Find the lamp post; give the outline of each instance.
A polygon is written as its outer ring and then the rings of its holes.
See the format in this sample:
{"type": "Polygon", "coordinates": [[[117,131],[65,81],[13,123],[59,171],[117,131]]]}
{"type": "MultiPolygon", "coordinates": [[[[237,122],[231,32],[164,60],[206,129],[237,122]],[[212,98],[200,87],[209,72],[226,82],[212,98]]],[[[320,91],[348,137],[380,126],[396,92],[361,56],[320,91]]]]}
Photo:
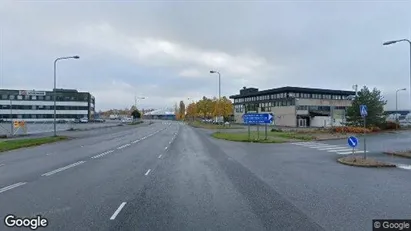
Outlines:
{"type": "Polygon", "coordinates": [[[218,105],[218,117],[222,116],[220,114],[220,108],[221,92],[221,76],[219,72],[214,70],[211,70],[210,72],[211,74],[216,73],[218,74],[219,82],[219,96],[218,100],[219,98],[218,105]]]}
{"type": "Polygon", "coordinates": [[[395,116],[396,118],[396,122],[398,122],[398,92],[401,91],[405,91],[406,89],[407,88],[404,88],[396,90],[396,116],[395,116]]]}
{"type": "Polygon", "coordinates": [[[57,63],[59,60],[72,59],[78,59],[81,57],[77,56],[68,56],[66,57],[60,57],[56,59],[55,58],[54,65],[54,86],[53,90],[54,106],[53,124],[54,128],[54,136],[57,136],[56,127],[56,94],[57,96],[56,87],[56,71],[57,63]]]}
{"type": "Polygon", "coordinates": [[[411,114],[411,41],[407,39],[399,39],[401,40],[396,40],[384,42],[383,45],[389,45],[394,44],[398,42],[408,42],[410,46],[410,61],[409,59],[410,63],[409,68],[410,74],[409,72],[410,78],[410,93],[409,95],[410,99],[410,103],[409,101],[410,105],[409,104],[410,108],[410,112],[411,114]]]}

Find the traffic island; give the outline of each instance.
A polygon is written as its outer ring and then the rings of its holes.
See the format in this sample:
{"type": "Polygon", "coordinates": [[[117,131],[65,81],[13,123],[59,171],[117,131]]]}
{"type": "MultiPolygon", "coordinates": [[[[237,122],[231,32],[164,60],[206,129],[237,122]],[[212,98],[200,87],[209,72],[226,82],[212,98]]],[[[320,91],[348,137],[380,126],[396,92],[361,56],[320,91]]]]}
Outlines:
{"type": "Polygon", "coordinates": [[[18,139],[12,140],[14,139],[2,141],[0,143],[0,152],[3,152],[11,150],[29,147],[37,146],[48,143],[52,143],[68,139],[68,137],[62,136],[58,136],[56,137],[52,137],[32,138],[26,138],[18,139]]]}
{"type": "Polygon", "coordinates": [[[229,132],[223,133],[225,132],[214,132],[211,136],[215,138],[220,139],[231,141],[241,142],[264,143],[284,143],[289,142],[306,141],[313,140],[314,137],[298,134],[290,132],[267,132],[267,139],[265,136],[265,132],[236,132],[235,133],[229,132]]]}
{"type": "Polygon", "coordinates": [[[384,154],[396,156],[401,157],[407,158],[411,158],[411,150],[407,150],[405,151],[387,151],[383,152],[384,154]]]}
{"type": "Polygon", "coordinates": [[[396,167],[396,165],[379,161],[369,158],[364,159],[363,157],[355,156],[350,156],[346,157],[338,158],[337,161],[342,164],[351,166],[364,167],[371,167],[375,168],[384,167],[396,167]]]}

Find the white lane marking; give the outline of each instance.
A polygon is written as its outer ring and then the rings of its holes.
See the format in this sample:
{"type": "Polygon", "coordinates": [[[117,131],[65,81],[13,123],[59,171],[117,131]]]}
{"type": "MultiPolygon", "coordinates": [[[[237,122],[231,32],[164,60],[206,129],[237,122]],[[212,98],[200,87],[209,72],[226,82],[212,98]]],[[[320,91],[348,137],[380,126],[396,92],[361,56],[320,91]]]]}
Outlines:
{"type": "Polygon", "coordinates": [[[27,183],[28,182],[21,182],[11,185],[1,188],[0,189],[0,193],[3,193],[4,192],[12,189],[23,185],[27,183]]]}
{"type": "Polygon", "coordinates": [[[151,171],[151,169],[149,169],[145,174],[146,177],[151,171]]]}
{"type": "Polygon", "coordinates": [[[122,202],[120,205],[110,218],[110,220],[114,220],[126,204],[126,202],[122,202]]]}
{"type": "Polygon", "coordinates": [[[41,176],[49,176],[54,174],[68,169],[79,165],[84,163],[87,161],[80,161],[75,163],[74,163],[58,169],[56,169],[52,171],[42,174],[41,176]]]}
{"type": "Polygon", "coordinates": [[[84,147],[84,145],[81,145],[81,147],[84,147]]]}
{"type": "Polygon", "coordinates": [[[126,147],[130,146],[130,144],[127,144],[123,145],[117,148],[118,149],[122,149],[126,147]]]}
{"type": "Polygon", "coordinates": [[[171,142],[173,141],[169,141],[169,144],[173,143],[171,142]]]}
{"type": "Polygon", "coordinates": [[[166,146],[164,150],[167,150],[169,148],[167,147],[166,146]]]}
{"type": "Polygon", "coordinates": [[[398,167],[396,168],[406,169],[407,170],[411,170],[411,165],[399,164],[395,165],[398,167]]]}
{"type": "Polygon", "coordinates": [[[91,157],[92,159],[99,158],[108,154],[114,152],[114,150],[110,150],[105,152],[104,152],[98,155],[91,157]]]}
{"type": "Polygon", "coordinates": [[[0,164],[0,167],[4,166],[6,164],[0,164]]]}
{"type": "Polygon", "coordinates": [[[329,147],[317,149],[320,150],[329,150],[342,148],[339,146],[334,146],[330,145],[329,147]]]}
{"type": "Polygon", "coordinates": [[[158,156],[159,160],[162,156],[162,154],[161,154],[158,156]]]}
{"type": "Polygon", "coordinates": [[[341,152],[348,151],[352,151],[352,149],[348,148],[338,148],[340,149],[327,150],[327,152],[341,152]]]}

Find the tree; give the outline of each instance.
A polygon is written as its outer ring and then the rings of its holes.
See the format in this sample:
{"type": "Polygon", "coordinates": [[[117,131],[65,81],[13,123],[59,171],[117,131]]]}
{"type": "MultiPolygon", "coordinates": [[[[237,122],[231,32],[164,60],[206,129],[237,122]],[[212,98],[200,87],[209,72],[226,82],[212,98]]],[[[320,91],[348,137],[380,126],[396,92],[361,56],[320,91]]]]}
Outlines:
{"type": "Polygon", "coordinates": [[[185,115],[185,109],[186,111],[185,106],[185,105],[183,101],[180,101],[179,106],[179,110],[178,108],[180,119],[184,119],[185,115]]]}
{"type": "Polygon", "coordinates": [[[136,107],[134,104],[132,107],[131,105],[130,111],[132,111],[132,112],[138,109],[136,107]]]}
{"type": "Polygon", "coordinates": [[[141,118],[141,113],[136,109],[137,110],[133,110],[131,114],[134,119],[138,119],[141,118]]]}
{"type": "Polygon", "coordinates": [[[174,111],[176,119],[177,120],[181,119],[180,118],[180,115],[179,108],[177,104],[177,102],[174,107],[174,111]]]}
{"type": "Polygon", "coordinates": [[[365,85],[358,94],[358,96],[352,101],[352,106],[347,109],[347,125],[356,126],[364,126],[364,122],[361,116],[360,111],[360,105],[366,105],[368,114],[366,118],[366,123],[367,127],[377,126],[380,127],[385,122],[384,113],[383,115],[384,110],[384,106],[386,102],[381,94],[381,91],[374,88],[371,92],[365,85]]]}
{"type": "Polygon", "coordinates": [[[197,104],[195,103],[190,103],[187,107],[187,115],[186,113],[187,118],[191,118],[193,121],[194,119],[197,115],[197,104]]]}

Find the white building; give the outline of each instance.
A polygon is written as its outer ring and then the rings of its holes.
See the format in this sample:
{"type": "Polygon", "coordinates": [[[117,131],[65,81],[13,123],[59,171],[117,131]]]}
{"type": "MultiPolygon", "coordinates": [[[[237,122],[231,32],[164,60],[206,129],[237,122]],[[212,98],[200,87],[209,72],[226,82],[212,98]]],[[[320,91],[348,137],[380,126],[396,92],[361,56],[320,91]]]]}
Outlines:
{"type": "MultiPolygon", "coordinates": [[[[11,119],[15,120],[36,121],[42,120],[43,121],[53,120],[54,110],[54,91],[18,90],[0,89],[0,119],[7,121],[11,119]]],[[[85,117],[89,119],[94,119],[95,111],[95,98],[88,92],[78,92],[77,90],[67,89],[56,89],[56,116],[57,120],[62,120],[71,121],[85,117]]]]}

